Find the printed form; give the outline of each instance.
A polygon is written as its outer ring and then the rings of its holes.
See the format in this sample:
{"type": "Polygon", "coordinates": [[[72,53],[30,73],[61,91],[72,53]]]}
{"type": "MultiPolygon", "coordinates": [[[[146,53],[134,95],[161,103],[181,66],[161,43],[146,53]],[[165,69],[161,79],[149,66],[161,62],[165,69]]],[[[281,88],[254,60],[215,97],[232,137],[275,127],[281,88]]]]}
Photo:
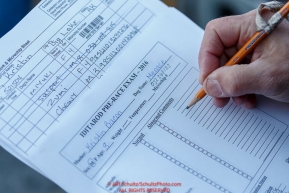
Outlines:
{"type": "Polygon", "coordinates": [[[289,134],[288,127],[289,105],[276,102],[260,97],[256,108],[249,110],[232,102],[222,109],[215,108],[209,96],[188,110],[186,106],[200,86],[197,80],[199,74],[197,57],[204,31],[176,10],[154,0],[42,0],[39,5],[12,30],[0,40],[0,144],[9,152],[69,192],[95,192],[100,193],[135,192],[232,193],[266,192],[285,193],[289,192],[289,134]]]}

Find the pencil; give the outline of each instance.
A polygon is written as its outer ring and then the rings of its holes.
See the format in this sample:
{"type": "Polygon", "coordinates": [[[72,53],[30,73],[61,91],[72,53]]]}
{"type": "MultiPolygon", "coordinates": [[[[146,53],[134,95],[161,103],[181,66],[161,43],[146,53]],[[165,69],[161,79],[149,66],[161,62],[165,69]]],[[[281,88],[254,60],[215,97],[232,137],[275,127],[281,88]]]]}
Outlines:
{"type": "MultiPolygon", "coordinates": [[[[240,63],[244,58],[245,57],[268,35],[264,29],[256,33],[238,52],[223,66],[231,66],[240,63]]],[[[203,88],[201,88],[187,106],[187,109],[194,105],[199,101],[206,96],[206,94],[203,88]]],[[[289,0],[280,10],[271,17],[271,19],[274,19],[274,16],[278,14],[280,14],[282,18],[288,17],[287,16],[289,12],[289,0]]]]}

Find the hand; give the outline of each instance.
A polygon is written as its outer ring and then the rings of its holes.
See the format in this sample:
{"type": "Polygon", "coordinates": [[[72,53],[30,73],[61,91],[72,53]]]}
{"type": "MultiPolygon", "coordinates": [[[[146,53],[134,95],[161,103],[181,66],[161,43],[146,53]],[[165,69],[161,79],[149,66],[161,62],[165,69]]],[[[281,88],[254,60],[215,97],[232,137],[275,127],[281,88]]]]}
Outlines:
{"type": "MultiPolygon", "coordinates": [[[[247,108],[253,108],[256,103],[256,99],[255,94],[260,94],[275,100],[289,103],[289,22],[284,19],[273,32],[256,47],[250,55],[245,58],[247,64],[236,65],[227,67],[223,66],[256,32],[255,22],[256,10],[243,15],[226,17],[214,20],[208,23],[205,32],[200,51],[199,56],[200,75],[199,80],[207,94],[214,98],[214,104],[218,107],[223,107],[228,103],[231,96],[236,104],[245,104],[247,108]]],[[[268,11],[263,14],[273,15],[268,11]]]]}

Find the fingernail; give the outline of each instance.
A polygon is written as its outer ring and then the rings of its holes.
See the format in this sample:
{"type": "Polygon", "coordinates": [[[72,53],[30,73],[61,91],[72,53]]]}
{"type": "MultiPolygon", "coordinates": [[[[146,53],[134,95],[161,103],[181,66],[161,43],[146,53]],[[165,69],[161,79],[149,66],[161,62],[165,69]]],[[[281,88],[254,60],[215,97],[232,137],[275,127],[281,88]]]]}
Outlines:
{"type": "Polygon", "coordinates": [[[208,94],[215,97],[219,97],[223,95],[223,92],[219,83],[217,80],[213,80],[209,79],[208,81],[207,79],[207,83],[206,86],[208,94]]]}

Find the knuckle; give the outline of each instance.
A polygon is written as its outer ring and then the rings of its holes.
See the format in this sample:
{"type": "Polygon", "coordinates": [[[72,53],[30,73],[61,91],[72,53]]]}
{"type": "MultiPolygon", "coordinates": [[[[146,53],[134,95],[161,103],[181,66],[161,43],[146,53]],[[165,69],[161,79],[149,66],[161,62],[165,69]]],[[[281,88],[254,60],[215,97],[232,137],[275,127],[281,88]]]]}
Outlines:
{"type": "Polygon", "coordinates": [[[227,24],[231,21],[238,20],[242,17],[244,16],[240,15],[235,15],[233,16],[227,16],[214,19],[208,22],[205,29],[208,30],[215,30],[216,28],[220,28],[220,26],[228,25],[227,24]]]}
{"type": "Polygon", "coordinates": [[[220,25],[220,23],[222,19],[223,18],[216,18],[218,19],[214,19],[208,22],[205,28],[205,30],[213,30],[217,27],[216,26],[220,25]]]}

